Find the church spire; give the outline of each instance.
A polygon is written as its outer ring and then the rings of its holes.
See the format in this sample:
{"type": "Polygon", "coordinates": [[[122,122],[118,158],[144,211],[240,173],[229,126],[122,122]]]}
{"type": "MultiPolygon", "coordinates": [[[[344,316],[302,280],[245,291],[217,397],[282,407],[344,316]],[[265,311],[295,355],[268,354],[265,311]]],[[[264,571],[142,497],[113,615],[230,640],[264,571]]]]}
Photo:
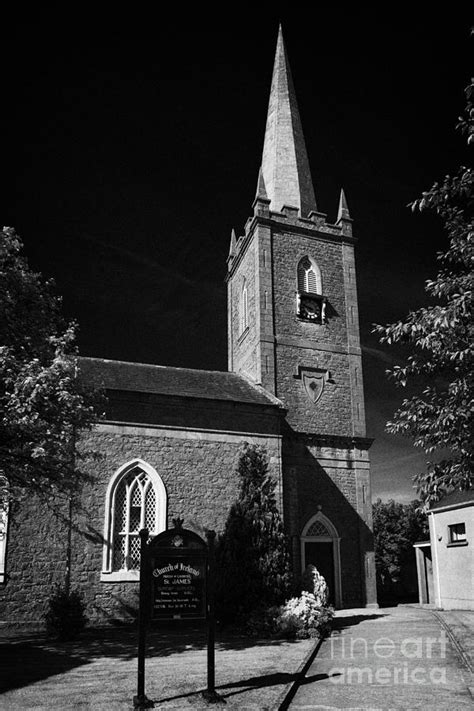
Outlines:
{"type": "Polygon", "coordinates": [[[270,210],[279,211],[285,205],[299,208],[301,216],[306,217],[310,211],[317,210],[304,138],[289,65],[284,44],[281,25],[279,31],[273,73],[266,127],[262,163],[263,180],[270,203],[270,210]]]}

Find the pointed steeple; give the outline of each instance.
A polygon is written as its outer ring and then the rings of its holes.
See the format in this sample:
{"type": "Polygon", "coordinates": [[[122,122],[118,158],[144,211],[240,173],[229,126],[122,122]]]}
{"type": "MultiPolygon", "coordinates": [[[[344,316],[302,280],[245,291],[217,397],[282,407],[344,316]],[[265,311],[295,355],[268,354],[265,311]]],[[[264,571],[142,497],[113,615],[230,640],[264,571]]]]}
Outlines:
{"type": "Polygon", "coordinates": [[[351,219],[346,199],[345,194],[343,189],[341,188],[340,198],[339,203],[337,219],[336,224],[343,220],[351,220],[351,219]]]}
{"type": "Polygon", "coordinates": [[[279,211],[286,205],[299,208],[301,216],[307,217],[309,212],[317,210],[304,138],[289,65],[284,44],[281,25],[279,31],[274,65],[266,127],[262,163],[263,180],[270,203],[270,210],[279,211]]]}

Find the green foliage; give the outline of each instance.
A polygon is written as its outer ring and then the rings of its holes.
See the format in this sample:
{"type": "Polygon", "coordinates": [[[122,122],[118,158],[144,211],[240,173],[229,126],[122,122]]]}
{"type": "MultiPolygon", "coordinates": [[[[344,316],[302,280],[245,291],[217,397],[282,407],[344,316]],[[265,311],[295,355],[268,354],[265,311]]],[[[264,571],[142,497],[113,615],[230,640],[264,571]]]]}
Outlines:
{"type": "Polygon", "coordinates": [[[278,610],[274,622],[277,635],[282,637],[299,639],[325,637],[330,633],[334,615],[334,611],[332,607],[321,606],[319,602],[311,592],[303,591],[299,597],[291,598],[282,606],[278,610]]]}
{"type": "Polygon", "coordinates": [[[314,595],[306,591],[302,591],[300,595],[289,599],[283,605],[257,609],[250,614],[246,620],[245,629],[246,633],[253,637],[268,638],[305,639],[310,638],[324,638],[330,634],[335,611],[331,606],[321,605],[314,595]]]}
{"type": "Polygon", "coordinates": [[[239,498],[232,506],[228,516],[223,534],[219,538],[216,549],[217,579],[216,601],[220,619],[227,621],[248,615],[253,611],[281,603],[290,590],[292,580],[288,544],[283,528],[283,524],[276,502],[275,489],[276,483],[268,473],[268,460],[264,448],[246,445],[239,459],[238,470],[241,484],[239,498]]]}
{"type": "MultiPolygon", "coordinates": [[[[436,184],[411,205],[413,210],[433,210],[443,222],[450,243],[446,251],[438,254],[440,269],[435,279],[426,282],[426,292],[438,302],[409,313],[406,320],[384,326],[374,326],[381,342],[389,344],[400,343],[409,344],[411,352],[404,366],[396,366],[387,373],[397,386],[403,387],[411,380],[428,379],[429,383],[419,395],[404,399],[393,420],[387,423],[387,432],[410,436],[415,446],[423,449],[433,459],[427,463],[427,470],[414,478],[421,499],[427,503],[437,500],[445,493],[455,489],[469,489],[473,482],[474,458],[472,413],[474,402],[474,381],[473,377],[474,353],[473,298],[474,224],[473,215],[474,201],[473,196],[474,174],[471,168],[461,167],[458,173],[436,184]]],[[[468,143],[472,143],[474,135],[474,85],[472,82],[466,90],[468,100],[465,117],[460,119],[458,127],[468,138],[468,143]]]]}
{"type": "Polygon", "coordinates": [[[69,640],[75,638],[84,627],[87,621],[85,614],[85,606],[82,597],[78,591],[69,591],[57,584],[48,602],[48,610],[45,617],[47,630],[48,634],[62,640],[69,640]]]}
{"type": "Polygon", "coordinates": [[[60,313],[60,299],[53,294],[53,285],[31,270],[22,252],[22,243],[12,228],[4,228],[0,235],[0,451],[1,470],[8,476],[11,494],[16,498],[32,490],[45,493],[55,490],[72,490],[80,477],[80,472],[74,465],[79,456],[75,446],[75,432],[92,427],[102,400],[95,394],[82,386],[77,377],[77,348],[75,342],[76,325],[65,323],[60,313]]]}
{"type": "Polygon", "coordinates": [[[413,568],[414,558],[413,544],[418,541],[426,540],[430,537],[427,516],[420,508],[420,501],[415,500],[406,505],[392,500],[385,503],[378,499],[373,505],[373,521],[375,556],[379,598],[383,600],[396,594],[398,584],[405,569],[413,568]]]}

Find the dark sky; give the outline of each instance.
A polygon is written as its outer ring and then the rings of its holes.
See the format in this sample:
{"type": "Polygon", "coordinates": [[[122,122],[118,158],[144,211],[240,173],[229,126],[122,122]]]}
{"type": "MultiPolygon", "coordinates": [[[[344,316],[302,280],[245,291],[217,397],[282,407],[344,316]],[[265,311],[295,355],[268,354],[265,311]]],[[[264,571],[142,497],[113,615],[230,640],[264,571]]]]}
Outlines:
{"type": "Polygon", "coordinates": [[[469,12],[446,13],[423,4],[422,10],[393,8],[393,14],[332,12],[299,10],[278,14],[262,5],[254,10],[204,9],[190,16],[183,5],[175,10],[139,6],[107,15],[83,5],[27,14],[10,27],[3,40],[4,66],[8,68],[3,103],[7,187],[2,223],[14,226],[23,239],[31,265],[55,280],[67,313],[80,321],[80,351],[84,355],[222,370],[226,368],[226,293],[224,279],[231,227],[240,233],[251,210],[260,162],[278,23],[282,21],[320,210],[335,220],[340,186],[345,190],[359,242],[356,251],[369,437],[376,437],[372,450],[374,496],[412,499],[411,476],[423,468],[424,455],[413,450],[410,441],[385,435],[383,427],[402,395],[387,382],[383,372],[399,354],[378,345],[370,324],[394,321],[425,302],[424,281],[436,274],[436,253],[446,242],[434,217],[415,215],[405,206],[435,181],[467,160],[463,139],[453,130],[464,103],[463,91],[472,72],[469,12]]]}

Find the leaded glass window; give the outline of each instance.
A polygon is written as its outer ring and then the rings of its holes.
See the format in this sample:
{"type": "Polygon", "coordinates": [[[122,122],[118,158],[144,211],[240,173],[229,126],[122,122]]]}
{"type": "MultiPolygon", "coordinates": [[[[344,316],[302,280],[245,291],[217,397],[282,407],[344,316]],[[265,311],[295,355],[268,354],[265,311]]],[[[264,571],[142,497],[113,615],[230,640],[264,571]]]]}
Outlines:
{"type": "Polygon", "coordinates": [[[327,529],[323,523],[319,520],[315,520],[308,529],[306,533],[306,537],[331,537],[327,529]]]}
{"type": "Polygon", "coordinates": [[[137,466],[129,471],[119,482],[115,490],[114,503],[113,559],[112,570],[138,570],[140,559],[140,544],[139,533],[140,529],[147,527],[151,535],[158,533],[155,529],[157,497],[151,480],[147,473],[137,466]]]}

